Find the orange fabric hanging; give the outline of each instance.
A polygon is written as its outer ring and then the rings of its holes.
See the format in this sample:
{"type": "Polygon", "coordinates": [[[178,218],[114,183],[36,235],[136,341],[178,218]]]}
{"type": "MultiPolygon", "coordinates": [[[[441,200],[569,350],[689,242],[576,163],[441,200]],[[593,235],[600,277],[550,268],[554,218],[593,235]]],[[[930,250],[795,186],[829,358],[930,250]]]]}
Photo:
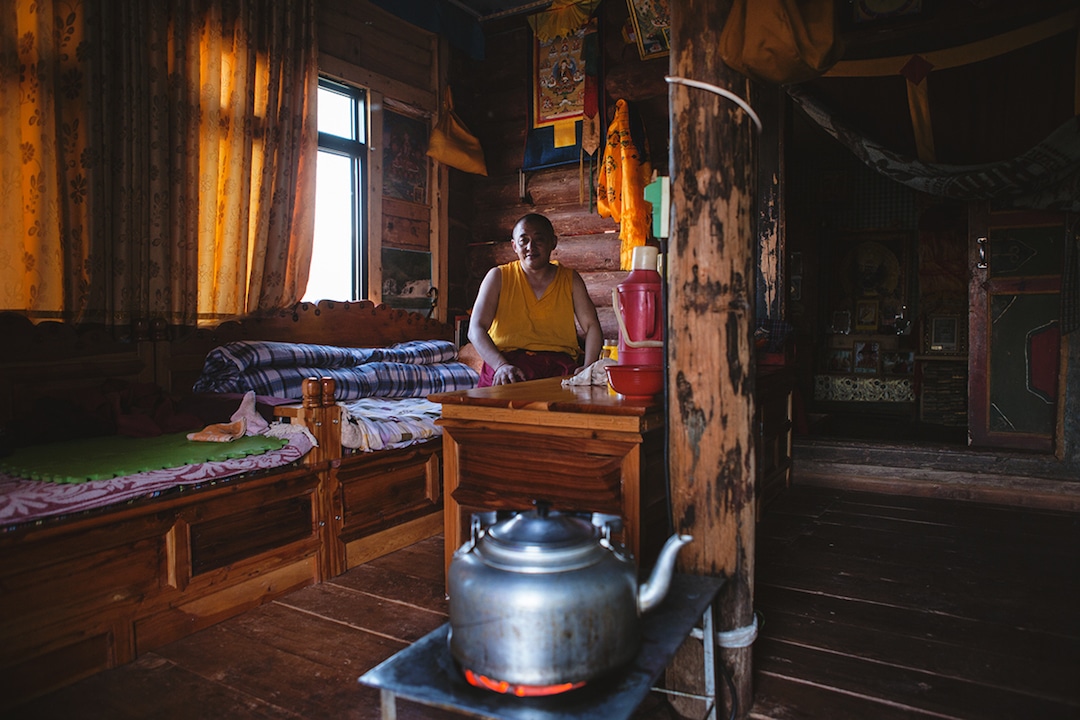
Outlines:
{"type": "Polygon", "coordinates": [[[630,129],[630,110],[626,100],[620,99],[616,102],[614,118],[608,128],[606,145],[597,183],[597,207],[600,217],[610,217],[620,224],[620,268],[630,270],[633,247],[645,245],[649,235],[651,218],[651,204],[644,199],[644,188],[651,179],[652,169],[648,160],[647,147],[635,148],[630,129]]]}
{"type": "Polygon", "coordinates": [[[843,44],[837,23],[836,0],[735,0],[723,28],[720,40],[720,56],[728,66],[743,74],[764,82],[783,85],[805,81],[819,76],[830,68],[843,54],[843,44]]]}

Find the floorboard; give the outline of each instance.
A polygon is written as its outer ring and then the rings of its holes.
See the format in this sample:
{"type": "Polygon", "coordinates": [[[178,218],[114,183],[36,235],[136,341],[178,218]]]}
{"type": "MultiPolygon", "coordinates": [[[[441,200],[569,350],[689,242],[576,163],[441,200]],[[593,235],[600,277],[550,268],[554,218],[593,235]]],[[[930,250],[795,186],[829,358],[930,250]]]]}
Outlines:
{"type": "MultiPolygon", "coordinates": [[[[773,501],[757,528],[754,602],[762,624],[754,650],[755,703],[748,716],[754,720],[840,720],[1080,718],[1080,614],[1074,610],[1080,589],[1080,515],[923,497],[907,497],[833,488],[796,486],[773,501]]],[[[131,663],[46,695],[16,710],[19,719],[263,718],[380,718],[378,693],[357,683],[357,677],[447,620],[441,536],[364,564],[318,586],[308,587],[147,654],[131,663]]],[[[460,716],[399,700],[397,714],[401,720],[446,720],[460,716]]],[[[652,696],[634,720],[677,720],[679,714],[659,695],[652,696]]]]}

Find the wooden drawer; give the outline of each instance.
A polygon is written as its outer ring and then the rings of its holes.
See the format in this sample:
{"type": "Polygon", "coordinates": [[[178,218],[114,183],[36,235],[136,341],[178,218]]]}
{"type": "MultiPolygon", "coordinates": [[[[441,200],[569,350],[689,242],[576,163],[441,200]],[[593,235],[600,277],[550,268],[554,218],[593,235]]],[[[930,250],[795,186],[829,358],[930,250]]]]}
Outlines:
{"type": "Polygon", "coordinates": [[[441,467],[440,463],[441,441],[437,440],[384,453],[347,457],[335,471],[339,488],[341,525],[338,534],[340,541],[347,543],[441,509],[441,467]]]}

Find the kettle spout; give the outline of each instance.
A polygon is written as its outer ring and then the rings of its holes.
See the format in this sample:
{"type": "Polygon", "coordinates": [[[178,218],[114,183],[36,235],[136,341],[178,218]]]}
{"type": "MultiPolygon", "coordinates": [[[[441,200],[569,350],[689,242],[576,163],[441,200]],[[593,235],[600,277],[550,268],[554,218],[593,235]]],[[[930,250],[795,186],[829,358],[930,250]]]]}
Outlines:
{"type": "Polygon", "coordinates": [[[653,609],[660,604],[668,592],[673,574],[676,555],[681,547],[694,539],[689,535],[672,535],[666,542],[660,553],[655,566],[649,578],[640,588],[638,594],[638,608],[639,614],[643,614],[653,609]]]}

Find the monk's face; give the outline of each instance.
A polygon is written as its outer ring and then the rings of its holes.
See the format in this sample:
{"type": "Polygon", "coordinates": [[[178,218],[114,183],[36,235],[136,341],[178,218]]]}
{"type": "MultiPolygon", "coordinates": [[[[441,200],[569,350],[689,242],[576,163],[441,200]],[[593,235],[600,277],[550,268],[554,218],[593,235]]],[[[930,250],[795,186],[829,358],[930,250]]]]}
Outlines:
{"type": "Polygon", "coordinates": [[[543,269],[549,264],[551,255],[556,246],[557,241],[553,233],[541,224],[527,220],[519,223],[514,229],[512,243],[518,258],[525,269],[543,269]]]}

